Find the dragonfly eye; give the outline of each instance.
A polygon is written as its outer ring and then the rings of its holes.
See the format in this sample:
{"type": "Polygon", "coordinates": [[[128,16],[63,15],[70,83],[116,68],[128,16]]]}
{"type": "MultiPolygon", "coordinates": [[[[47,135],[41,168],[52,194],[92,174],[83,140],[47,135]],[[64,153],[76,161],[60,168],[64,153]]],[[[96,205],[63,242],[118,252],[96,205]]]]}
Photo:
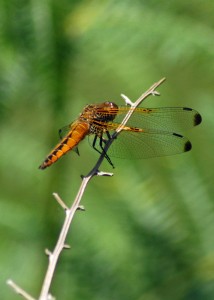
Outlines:
{"type": "Polygon", "coordinates": [[[107,110],[108,109],[118,109],[118,106],[114,103],[109,101],[105,101],[107,102],[104,102],[104,104],[107,110]]]}

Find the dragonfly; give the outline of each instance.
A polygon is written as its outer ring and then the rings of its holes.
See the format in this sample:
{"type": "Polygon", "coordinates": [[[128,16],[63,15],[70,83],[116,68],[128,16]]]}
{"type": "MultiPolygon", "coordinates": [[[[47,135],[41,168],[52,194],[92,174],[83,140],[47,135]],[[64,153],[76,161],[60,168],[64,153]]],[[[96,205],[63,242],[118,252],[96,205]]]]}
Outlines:
{"type": "Polygon", "coordinates": [[[119,136],[114,140],[105,156],[108,162],[114,167],[110,157],[127,158],[135,158],[135,159],[167,156],[190,151],[192,147],[191,142],[185,137],[178,132],[189,129],[200,124],[202,120],[201,115],[196,110],[185,107],[170,107],[148,108],[139,107],[135,108],[124,106],[119,106],[113,102],[107,101],[102,103],[87,105],[79,116],[75,121],[59,130],[61,140],[48,155],[38,169],[45,169],[60,159],[64,155],[71,150],[75,150],[79,155],[78,147],[79,143],[88,135],[91,146],[98,152],[102,153],[107,142],[118,127],[129,110],[134,110],[132,115],[126,125],[123,126],[119,136]]]}

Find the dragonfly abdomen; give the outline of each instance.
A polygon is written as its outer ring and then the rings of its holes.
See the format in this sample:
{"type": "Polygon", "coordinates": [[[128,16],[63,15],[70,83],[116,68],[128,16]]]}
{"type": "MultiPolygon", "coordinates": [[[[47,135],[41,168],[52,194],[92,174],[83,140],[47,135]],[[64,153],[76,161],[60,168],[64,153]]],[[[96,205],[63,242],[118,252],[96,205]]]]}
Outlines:
{"type": "Polygon", "coordinates": [[[64,137],[62,141],[58,144],[56,146],[50,153],[44,161],[39,167],[39,169],[44,169],[49,166],[56,162],[59,158],[77,146],[81,140],[83,140],[85,136],[89,133],[89,127],[88,123],[81,123],[79,122],[72,127],[70,132],[68,133],[66,137],[64,137]]]}

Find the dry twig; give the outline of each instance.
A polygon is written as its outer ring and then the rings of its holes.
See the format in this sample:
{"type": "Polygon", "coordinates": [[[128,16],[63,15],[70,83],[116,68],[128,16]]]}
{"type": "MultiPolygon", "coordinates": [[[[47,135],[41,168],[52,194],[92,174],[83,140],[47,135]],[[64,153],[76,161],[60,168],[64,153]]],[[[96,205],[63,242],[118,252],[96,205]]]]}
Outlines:
{"type": "MultiPolygon", "coordinates": [[[[61,198],[55,193],[53,194],[55,198],[61,207],[65,210],[66,215],[57,243],[52,253],[48,250],[45,251],[49,258],[49,262],[45,277],[43,283],[40,295],[38,300],[48,300],[53,298],[49,293],[50,288],[52,280],[59,257],[63,249],[67,249],[70,247],[64,243],[71,225],[72,220],[77,209],[78,210],[83,210],[83,208],[80,204],[82,197],[88,183],[94,175],[101,176],[111,176],[114,174],[98,171],[100,166],[105,157],[106,152],[114,140],[119,134],[122,131],[123,127],[127,122],[131,116],[137,106],[150,95],[160,95],[156,90],[163,82],[166,79],[164,78],[154,84],[133,103],[127,96],[121,95],[124,99],[126,103],[132,107],[128,112],[125,117],[112,136],[105,145],[103,153],[100,156],[95,166],[86,176],[82,176],[82,182],[78,192],[72,205],[69,209],[61,198]]],[[[35,300],[10,280],[8,283],[18,294],[22,295],[25,299],[30,300],[35,300]]]]}
{"type": "Polygon", "coordinates": [[[32,297],[26,292],[22,289],[10,279],[6,281],[8,282],[7,283],[12,289],[13,287],[13,289],[17,294],[21,295],[24,299],[29,300],[36,300],[32,297]]]}

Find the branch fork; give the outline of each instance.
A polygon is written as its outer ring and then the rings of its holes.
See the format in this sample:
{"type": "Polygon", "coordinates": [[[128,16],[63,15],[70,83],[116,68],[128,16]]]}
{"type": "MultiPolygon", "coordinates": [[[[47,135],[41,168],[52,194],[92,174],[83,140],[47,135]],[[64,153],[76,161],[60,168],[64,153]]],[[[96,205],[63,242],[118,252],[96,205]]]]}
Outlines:
{"type": "MultiPolygon", "coordinates": [[[[108,149],[115,139],[123,129],[123,128],[133,113],[135,108],[150,95],[157,96],[161,95],[155,90],[164,82],[165,78],[155,83],[133,103],[128,97],[123,94],[120,95],[125,101],[127,105],[129,105],[134,109],[130,109],[110,139],[106,143],[103,151],[94,167],[86,176],[82,176],[82,182],[80,186],[79,190],[73,203],[70,208],[67,206],[57,193],[52,193],[55,199],[65,212],[65,219],[57,242],[53,252],[47,249],[45,251],[49,258],[48,266],[45,277],[43,283],[40,295],[37,299],[40,300],[53,300],[55,299],[49,292],[52,281],[58,260],[61,253],[63,249],[70,249],[70,246],[65,243],[66,238],[72,222],[74,215],[77,210],[85,210],[83,206],[79,205],[87,185],[91,179],[95,176],[113,176],[113,173],[110,173],[99,171],[99,167],[104,159],[108,149]]],[[[37,300],[31,296],[17,285],[13,281],[9,279],[7,283],[17,294],[21,295],[24,299],[31,300],[37,300]]]]}

